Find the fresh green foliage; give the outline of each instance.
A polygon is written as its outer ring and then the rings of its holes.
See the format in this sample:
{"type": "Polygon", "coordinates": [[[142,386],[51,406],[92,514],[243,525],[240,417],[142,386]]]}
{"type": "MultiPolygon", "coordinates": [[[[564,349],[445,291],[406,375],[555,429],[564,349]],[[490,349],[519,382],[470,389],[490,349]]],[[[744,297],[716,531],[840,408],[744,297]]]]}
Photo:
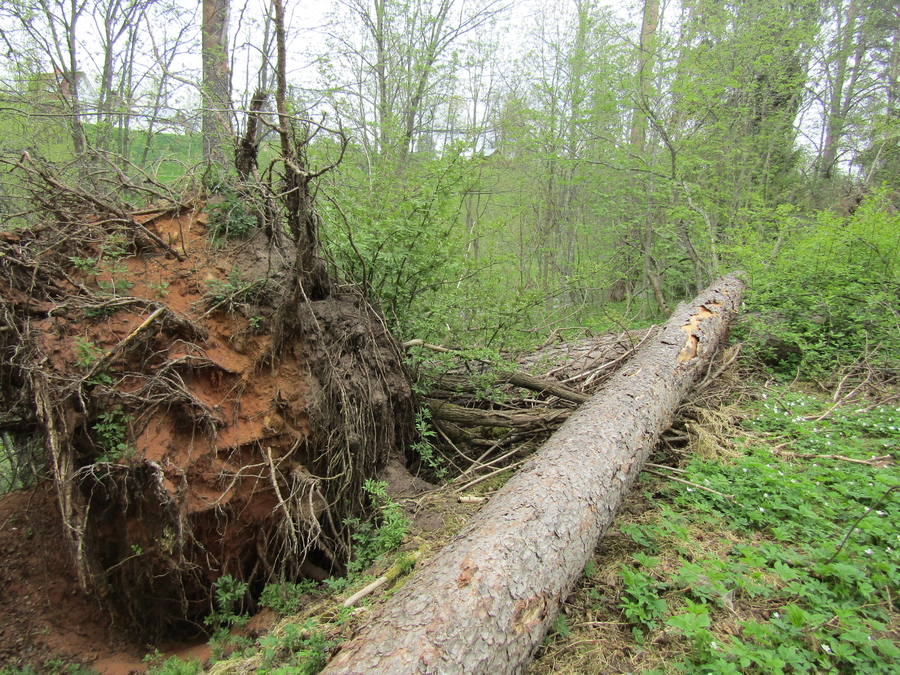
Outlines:
{"type": "Polygon", "coordinates": [[[263,658],[261,672],[277,675],[315,675],[325,666],[329,652],[335,645],[317,625],[314,619],[309,619],[301,626],[291,623],[285,624],[276,633],[272,633],[260,639],[259,643],[263,658]],[[278,668],[268,669],[277,664],[278,668]]]}
{"type": "Polygon", "coordinates": [[[248,584],[237,580],[231,575],[222,575],[213,585],[216,604],[216,610],[204,619],[205,623],[213,629],[210,642],[221,650],[229,638],[229,632],[233,627],[245,624],[249,617],[240,611],[248,588],[248,584]]]}
{"type": "Polygon", "coordinates": [[[399,505],[388,498],[386,491],[386,483],[367,478],[364,487],[378,513],[378,525],[371,521],[363,522],[356,518],[348,519],[346,523],[354,529],[352,536],[353,546],[353,557],[347,568],[353,573],[360,573],[380,558],[400,546],[407,532],[410,522],[403,514],[399,505]]]}
{"type": "Polygon", "coordinates": [[[119,460],[129,452],[130,448],[127,441],[129,417],[120,407],[99,414],[92,425],[92,429],[97,444],[102,450],[96,461],[101,462],[113,462],[119,460]]]}
{"type": "Polygon", "coordinates": [[[209,231],[214,240],[222,240],[244,238],[256,227],[257,223],[256,217],[246,203],[246,199],[234,191],[229,191],[218,197],[218,201],[208,204],[207,209],[209,216],[209,231]]]}
{"type": "Polygon", "coordinates": [[[460,252],[464,244],[457,225],[462,196],[467,188],[473,166],[459,154],[460,148],[448,148],[442,157],[430,160],[421,159],[402,166],[386,162],[375,176],[358,166],[349,158],[331,178],[341,181],[339,202],[321,201],[326,227],[323,238],[342,276],[354,279],[381,305],[387,317],[396,321],[402,333],[422,332],[412,324],[423,320],[423,316],[438,298],[443,299],[442,291],[460,279],[464,268],[460,252]]]}
{"type": "Polygon", "coordinates": [[[62,658],[55,658],[46,662],[36,670],[31,665],[26,665],[19,667],[8,665],[0,667],[0,675],[97,675],[97,671],[92,668],[76,663],[72,663],[62,658]]]}
{"type": "Polygon", "coordinates": [[[100,273],[100,269],[97,258],[88,258],[75,256],[70,258],[70,260],[78,271],[91,276],[95,276],[100,273]]]}
{"type": "Polygon", "coordinates": [[[148,284],[148,288],[153,291],[155,296],[160,299],[165,297],[168,291],[170,284],[169,282],[161,279],[159,281],[148,284]]]}
{"type": "Polygon", "coordinates": [[[254,333],[259,333],[263,331],[263,327],[265,322],[264,318],[258,315],[254,315],[248,319],[248,323],[250,330],[254,333]]]}
{"type": "Polygon", "coordinates": [[[656,517],[623,529],[641,550],[633,555],[636,566],[623,565],[620,610],[640,640],[661,628],[684,639],[689,657],[678,665],[678,672],[754,675],[806,673],[891,673],[900,655],[891,631],[899,615],[895,600],[900,589],[900,479],[893,465],[883,464],[900,456],[900,406],[830,408],[828,401],[786,388],[773,388],[749,410],[744,424],[751,435],[744,455],[730,462],[694,459],[688,466],[686,480],[735,497],[731,500],[690,486],[671,484],[674,507],[655,500],[656,517]],[[714,552],[694,540],[697,534],[717,531],[717,539],[735,542],[714,552]],[[716,631],[718,621],[736,617],[738,633],[716,631]],[[776,444],[787,457],[780,459],[770,448],[776,444]]]}
{"type": "Polygon", "coordinates": [[[43,439],[37,436],[28,436],[14,435],[7,431],[1,431],[0,436],[0,495],[29,485],[38,473],[45,453],[43,439]]]}
{"type": "Polygon", "coordinates": [[[84,369],[89,369],[93,364],[97,360],[104,354],[103,350],[90,340],[81,336],[74,338],[75,345],[76,359],[79,366],[84,369]]]}
{"type": "Polygon", "coordinates": [[[287,582],[275,584],[267,584],[260,597],[260,604],[271,609],[282,616],[289,616],[297,613],[305,596],[315,594],[319,592],[316,582],[310,579],[305,579],[298,583],[287,582]]]}
{"type": "Polygon", "coordinates": [[[265,280],[246,280],[241,270],[235,267],[230,270],[224,282],[217,279],[211,279],[205,282],[209,291],[203,296],[210,308],[224,307],[229,308],[240,303],[251,300],[264,284],[265,280]]]}
{"type": "Polygon", "coordinates": [[[98,282],[99,287],[112,295],[120,295],[125,294],[135,285],[125,277],[128,273],[128,269],[124,262],[117,260],[104,267],[104,271],[110,274],[110,279],[98,282]]]}
{"type": "Polygon", "coordinates": [[[828,210],[818,213],[811,222],[805,222],[794,209],[783,208],[777,214],[778,239],[760,240],[758,235],[747,232],[747,245],[734,249],[751,275],[751,282],[745,297],[746,311],[738,331],[760,357],[791,379],[799,373],[820,376],[864,358],[872,365],[895,366],[900,349],[900,271],[897,265],[897,232],[900,227],[900,217],[884,193],[877,193],[867,198],[852,216],[844,220],[828,210]]]}
{"type": "Polygon", "coordinates": [[[157,648],[153,653],[144,657],[144,662],[149,665],[146,675],[198,675],[203,671],[202,664],[198,659],[194,658],[187,660],[182,660],[176,655],[164,660],[162,655],[157,648]]]}
{"type": "Polygon", "coordinates": [[[424,408],[416,413],[416,421],[415,423],[418,440],[412,444],[412,450],[416,452],[420,457],[422,461],[434,474],[439,479],[443,479],[447,473],[447,468],[436,455],[436,451],[430,440],[436,435],[430,424],[431,414],[430,410],[424,408]]]}
{"type": "MultiPolygon", "coordinates": [[[[666,601],[657,594],[661,587],[650,575],[622,564],[620,571],[625,586],[621,603],[621,608],[626,619],[632,624],[635,636],[640,642],[643,638],[642,631],[652,631],[658,627],[660,618],[664,616],[668,608],[666,601]]],[[[651,558],[646,561],[652,564],[656,561],[651,558]]]]}

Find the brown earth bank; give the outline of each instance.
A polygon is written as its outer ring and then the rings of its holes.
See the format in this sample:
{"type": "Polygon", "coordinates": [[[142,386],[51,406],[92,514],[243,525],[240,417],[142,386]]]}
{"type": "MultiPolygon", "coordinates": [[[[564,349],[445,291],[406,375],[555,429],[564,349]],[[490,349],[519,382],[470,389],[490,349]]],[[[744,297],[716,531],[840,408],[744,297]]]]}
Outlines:
{"type": "Polygon", "coordinates": [[[109,675],[126,675],[131,672],[145,670],[144,656],[158,647],[163,654],[206,660],[209,655],[209,645],[197,629],[193,635],[185,634],[180,641],[169,641],[152,647],[135,639],[135,629],[124,625],[92,595],[86,593],[79,587],[71,556],[60,543],[64,538],[54,487],[48,480],[34,487],[11,493],[0,499],[0,664],[20,668],[27,665],[39,673],[55,667],[58,672],[71,664],[83,665],[109,675]]]}
{"type": "Polygon", "coordinates": [[[101,672],[137,668],[149,642],[202,637],[203,618],[213,610],[212,583],[226,574],[250,586],[241,609],[252,611],[263,585],[278,580],[320,579],[343,571],[349,555],[349,533],[343,522],[367,507],[361,485],[393,458],[400,463],[414,427],[412,394],[398,348],[378,316],[360,295],[333,282],[327,294],[291,303],[299,284],[292,244],[253,230],[239,241],[213,237],[206,213],[182,206],[137,214],[100,213],[71,198],[58,209],[57,222],[0,233],[0,427],[16,444],[40,437],[47,450],[45,478],[36,489],[9,494],[0,504],[0,662],[41,664],[44,654],[79,653],[101,672]]]}

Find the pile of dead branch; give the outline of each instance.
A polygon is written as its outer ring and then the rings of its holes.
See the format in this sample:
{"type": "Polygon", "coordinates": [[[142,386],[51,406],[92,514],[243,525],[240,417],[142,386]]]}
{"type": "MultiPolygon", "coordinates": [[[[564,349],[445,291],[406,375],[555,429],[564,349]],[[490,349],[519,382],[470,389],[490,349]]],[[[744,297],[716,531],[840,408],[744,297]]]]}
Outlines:
{"type": "MultiPolygon", "coordinates": [[[[548,345],[498,364],[488,361],[465,358],[465,354],[418,340],[407,341],[404,345],[418,364],[420,384],[424,390],[424,414],[433,428],[431,440],[454,475],[474,478],[465,487],[517,466],[568,418],[578,405],[588,400],[659,328],[655,326],[647,329],[600,335],[572,342],[548,345]]],[[[422,465],[422,470],[428,473],[428,465],[422,465]]]]}
{"type": "MultiPolygon", "coordinates": [[[[658,325],[646,329],[599,335],[570,342],[555,343],[517,356],[500,365],[487,361],[465,358],[463,353],[415,339],[403,345],[419,359],[420,383],[425,392],[423,403],[433,434],[429,439],[437,448],[444,463],[450,467],[459,492],[522,464],[572,413],[628,362],[638,349],[658,334],[658,325]],[[443,359],[432,358],[438,353],[443,359]]],[[[710,401],[722,395],[721,374],[733,365],[740,352],[740,346],[725,351],[705,375],[678,411],[671,426],[661,438],[661,449],[674,456],[686,456],[691,452],[713,451],[717,441],[705,432],[710,422],[707,413],[710,401]]],[[[427,474],[430,467],[423,463],[420,469],[427,474]]]]}

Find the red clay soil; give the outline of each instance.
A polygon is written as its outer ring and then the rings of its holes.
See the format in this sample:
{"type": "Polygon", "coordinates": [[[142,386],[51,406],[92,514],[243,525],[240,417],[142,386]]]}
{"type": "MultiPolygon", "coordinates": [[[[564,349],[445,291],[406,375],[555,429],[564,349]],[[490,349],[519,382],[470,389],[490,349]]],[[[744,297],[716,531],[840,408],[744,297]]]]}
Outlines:
{"type": "MultiPolygon", "coordinates": [[[[56,492],[48,480],[34,487],[11,493],[0,499],[0,665],[20,668],[27,664],[38,673],[47,670],[50,664],[81,664],[107,675],[122,675],[147,669],[142,657],[153,650],[147,645],[134,640],[134,633],[117,624],[114,615],[102,608],[96,598],[88,595],[79,588],[70,555],[63,545],[62,524],[56,501],[56,492]]],[[[167,656],[177,654],[183,658],[195,657],[205,661],[209,656],[209,647],[204,637],[159,645],[160,651],[167,656]]]]}

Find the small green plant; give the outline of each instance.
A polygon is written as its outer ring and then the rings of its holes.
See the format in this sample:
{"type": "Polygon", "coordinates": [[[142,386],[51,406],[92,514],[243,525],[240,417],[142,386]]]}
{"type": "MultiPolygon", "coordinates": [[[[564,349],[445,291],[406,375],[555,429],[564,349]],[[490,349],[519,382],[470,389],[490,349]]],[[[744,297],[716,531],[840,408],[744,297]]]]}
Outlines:
{"type": "Polygon", "coordinates": [[[696,664],[705,663],[716,657],[713,653],[715,642],[710,631],[711,622],[707,606],[702,603],[696,603],[686,600],[686,606],[687,612],[669,617],[666,621],[667,625],[680,632],[691,644],[691,661],[696,664]]]}
{"type": "Polygon", "coordinates": [[[95,343],[88,339],[83,337],[75,337],[75,352],[77,364],[84,369],[88,369],[104,354],[103,350],[97,347],[95,343]]]}
{"type": "Polygon", "coordinates": [[[246,205],[241,196],[233,192],[229,192],[224,195],[223,201],[208,206],[207,210],[209,214],[209,231],[214,240],[221,240],[241,238],[247,237],[257,224],[256,217],[246,205]]]}
{"type": "Polygon", "coordinates": [[[150,666],[147,671],[147,675],[199,675],[202,671],[202,664],[198,659],[194,658],[187,660],[183,660],[176,656],[165,659],[157,648],[153,653],[146,655],[142,660],[150,666]]]}
{"type": "Polygon", "coordinates": [[[565,613],[560,613],[553,622],[552,629],[560,638],[565,639],[570,638],[571,632],[567,624],[565,613]]]}
{"type": "Polygon", "coordinates": [[[168,291],[170,284],[169,282],[161,279],[159,281],[148,284],[148,288],[152,291],[156,297],[161,299],[165,297],[168,291]]]}
{"type": "Polygon", "coordinates": [[[109,280],[98,282],[98,286],[103,290],[113,295],[118,295],[125,294],[135,285],[127,279],[128,270],[127,266],[123,261],[116,259],[111,264],[104,266],[104,271],[108,272],[110,276],[109,280]]]}
{"type": "Polygon", "coordinates": [[[319,592],[316,582],[310,579],[305,579],[298,583],[287,582],[276,584],[267,584],[260,597],[260,604],[271,609],[280,615],[287,616],[296,614],[299,610],[304,597],[319,592]]]}
{"type": "Polygon", "coordinates": [[[98,263],[99,262],[97,258],[89,258],[73,256],[70,260],[78,271],[90,276],[95,276],[100,273],[100,269],[98,263]]]}
{"type": "Polygon", "coordinates": [[[622,564],[620,568],[621,575],[625,585],[620,606],[626,619],[632,624],[632,631],[639,642],[643,641],[643,631],[652,631],[659,627],[659,620],[664,617],[668,610],[668,606],[665,599],[659,597],[658,593],[660,586],[652,577],[645,573],[622,564]]]}
{"type": "Polygon", "coordinates": [[[262,332],[264,324],[264,318],[258,315],[255,315],[249,318],[248,323],[250,330],[254,333],[258,333],[262,332]]]}
{"type": "Polygon", "coordinates": [[[416,413],[416,420],[415,422],[416,430],[419,440],[412,445],[412,449],[419,455],[423,463],[430,468],[438,479],[443,479],[447,473],[447,468],[437,457],[433,446],[429,439],[433,438],[436,434],[430,425],[431,411],[425,407],[416,413]]]}
{"type": "Polygon", "coordinates": [[[217,610],[204,619],[205,623],[213,628],[212,641],[219,641],[225,638],[232,627],[242,625],[247,622],[247,617],[238,611],[242,604],[248,589],[248,584],[237,580],[231,575],[224,575],[214,582],[213,587],[217,610]]]}
{"type": "Polygon", "coordinates": [[[278,633],[272,633],[260,639],[259,643],[263,658],[262,662],[263,668],[268,668],[277,663],[281,665],[270,673],[284,675],[315,675],[324,667],[329,653],[336,643],[330,640],[314,619],[309,619],[301,626],[291,623],[282,626],[278,633]]]}
{"type": "Polygon", "coordinates": [[[358,573],[366,569],[377,560],[399,546],[405,538],[410,522],[403,514],[401,508],[387,496],[386,490],[387,484],[382,481],[367,479],[364,484],[364,488],[378,511],[380,523],[376,526],[373,522],[362,522],[355,518],[347,519],[346,523],[355,529],[352,536],[353,546],[353,558],[347,568],[353,573],[358,573]]]}
{"type": "Polygon", "coordinates": [[[652,528],[632,523],[621,527],[621,532],[629,537],[650,555],[655,555],[659,553],[660,548],[658,540],[652,528]]]}
{"type": "Polygon", "coordinates": [[[127,441],[129,417],[120,407],[100,414],[92,425],[93,432],[98,446],[103,450],[97,460],[99,462],[111,462],[121,459],[130,449],[127,441]]]}
{"type": "Polygon", "coordinates": [[[209,306],[213,308],[225,305],[230,305],[251,299],[263,281],[246,281],[240,269],[232,267],[227,276],[227,280],[223,282],[217,279],[206,280],[208,290],[204,297],[209,306]]]}

